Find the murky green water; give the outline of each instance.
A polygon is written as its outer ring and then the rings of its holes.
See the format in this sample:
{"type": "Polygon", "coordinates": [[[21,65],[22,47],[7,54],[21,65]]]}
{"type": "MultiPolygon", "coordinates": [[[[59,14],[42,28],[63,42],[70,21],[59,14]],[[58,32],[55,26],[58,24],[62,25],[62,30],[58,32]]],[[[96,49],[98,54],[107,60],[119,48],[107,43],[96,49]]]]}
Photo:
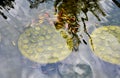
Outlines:
{"type": "Polygon", "coordinates": [[[91,0],[87,1],[88,0],[63,0],[61,3],[61,0],[44,0],[46,1],[38,0],[12,0],[15,2],[12,2],[13,6],[9,2],[7,6],[4,3],[0,4],[0,15],[1,13],[0,20],[0,78],[120,78],[120,50],[119,48],[120,42],[119,43],[120,37],[119,29],[120,23],[120,16],[119,18],[120,12],[119,5],[117,6],[110,0],[101,0],[99,3],[99,0],[94,0],[96,1],[91,0]],[[53,59],[56,60],[52,62],[48,60],[43,64],[37,60],[45,60],[41,58],[47,57],[51,55],[58,57],[53,59]],[[116,26],[119,28],[111,31],[114,27],[107,31],[97,30],[98,28],[105,26],[116,26]],[[26,30],[33,29],[37,27],[37,26],[41,28],[40,32],[34,31],[24,34],[26,30]],[[32,52],[34,54],[30,58],[23,54],[28,53],[32,52]],[[91,36],[92,31],[97,31],[98,35],[91,36]],[[70,50],[66,51],[66,44],[72,48],[71,52],[70,50]],[[106,60],[107,56],[111,51],[111,58],[106,60]],[[46,26],[45,31],[41,26],[46,26]],[[100,56],[95,54],[101,52],[100,56]],[[49,28],[54,26],[54,30],[49,28]],[[59,35],[55,36],[56,31],[59,35]],[[22,48],[20,50],[19,43],[22,48]],[[30,49],[22,49],[27,47],[30,49]],[[114,57],[118,61],[113,60],[114,57]],[[23,44],[24,41],[27,45],[23,44]],[[62,29],[65,32],[61,32],[62,29]],[[26,35],[32,35],[28,37],[26,35]],[[28,40],[27,44],[25,40],[28,40]],[[62,61],[61,58],[65,58],[62,61]],[[52,32],[53,34],[48,35],[52,32]],[[24,37],[21,36],[23,33],[24,37]],[[99,34],[100,36],[101,39],[99,39],[99,34]],[[65,55],[66,58],[62,57],[65,55]],[[70,43],[68,38],[70,38],[70,43]],[[37,53],[37,51],[40,52],[41,53],[37,53]],[[62,53],[59,51],[64,51],[62,53]],[[11,7],[9,11],[9,7],[11,7]],[[46,53],[48,56],[46,57],[46,53]],[[64,34],[67,33],[67,37],[66,34],[64,34]],[[40,40],[43,39],[43,41],[40,40]],[[50,40],[49,38],[50,35],[50,40]],[[112,57],[113,54],[113,58],[112,57]]]}

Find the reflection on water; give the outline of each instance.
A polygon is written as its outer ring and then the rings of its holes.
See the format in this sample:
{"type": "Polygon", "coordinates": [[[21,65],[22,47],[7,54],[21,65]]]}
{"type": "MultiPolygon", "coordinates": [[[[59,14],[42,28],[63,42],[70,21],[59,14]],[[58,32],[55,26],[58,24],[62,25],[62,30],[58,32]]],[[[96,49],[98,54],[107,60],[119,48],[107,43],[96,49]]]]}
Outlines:
{"type": "MultiPolygon", "coordinates": [[[[84,32],[91,38],[87,31],[85,21],[88,21],[88,16],[87,14],[89,11],[92,12],[95,17],[100,21],[99,14],[103,14],[101,15],[105,16],[105,14],[99,4],[99,1],[97,0],[93,0],[95,1],[91,0],[87,1],[88,0],[81,1],[83,0],[68,0],[70,1],[66,0],[56,0],[55,5],[54,5],[56,13],[58,14],[57,19],[58,19],[55,23],[56,30],[57,29],[66,28],[70,35],[71,34],[73,36],[74,48],[76,51],[78,48],[78,46],[81,41],[80,42],[79,35],[81,34],[77,35],[77,31],[78,32],[80,26],[82,25],[79,25],[79,21],[82,21],[84,26],[84,32]],[[81,19],[77,19],[79,18],[78,15],[83,13],[85,16],[86,17],[81,17],[81,19]]],[[[86,43],[84,39],[83,41],[85,43],[86,43]]],[[[91,42],[92,44],[92,39],[91,42]]]]}
{"type": "Polygon", "coordinates": [[[40,5],[39,4],[44,2],[45,1],[47,0],[28,0],[30,4],[30,8],[33,9],[31,8],[36,8],[40,5]]]}
{"type": "Polygon", "coordinates": [[[112,0],[116,5],[120,8],[120,0],[112,0]]]}
{"type": "MultiPolygon", "coordinates": [[[[93,54],[88,45],[81,44],[83,43],[88,44],[88,37],[91,38],[89,34],[90,31],[92,31],[97,28],[103,24],[107,25],[112,24],[120,25],[119,20],[120,20],[119,15],[119,0],[107,0],[106,3],[104,1],[105,0],[14,0],[4,0],[4,3],[0,4],[0,15],[2,15],[5,19],[10,18],[9,20],[0,19],[0,58],[1,56],[0,63],[1,61],[0,68],[0,77],[3,78],[119,78],[120,76],[120,66],[107,62],[104,61],[93,54]],[[70,34],[72,37],[74,44],[74,49],[80,52],[72,52],[67,58],[63,60],[59,63],[45,64],[40,64],[32,61],[28,59],[21,55],[17,46],[17,42],[20,35],[23,32],[27,29],[26,24],[27,26],[31,25],[31,20],[33,25],[34,26],[41,25],[39,26],[47,25],[47,26],[51,25],[55,25],[57,32],[58,30],[61,34],[64,39],[68,38],[66,37],[65,32],[66,32],[70,34]],[[100,24],[95,26],[96,21],[102,21],[101,16],[109,18],[108,19],[108,21],[101,24],[101,22],[97,23],[100,24]],[[107,17],[107,13],[103,10],[108,7],[112,9],[109,12],[109,16],[107,17]],[[101,2],[99,1],[103,1],[103,4],[107,4],[103,7],[101,2]],[[78,33],[84,30],[84,34],[79,33],[81,34],[78,33]],[[113,5],[113,2],[110,1],[115,1],[113,5]],[[60,30],[62,30],[66,31],[64,32],[60,30]],[[108,6],[108,4],[110,5],[112,6],[108,6]],[[98,19],[94,19],[94,17],[96,18],[98,19]],[[79,46],[79,50],[78,50],[78,46],[79,46]],[[7,11],[8,13],[5,12],[7,11]]],[[[38,32],[33,32],[36,33],[38,32]]]]}
{"type": "MultiPolygon", "coordinates": [[[[83,0],[78,0],[72,1],[71,3],[71,0],[67,1],[67,0],[56,0],[55,3],[55,11],[56,9],[57,4],[59,4],[59,2],[63,2],[67,3],[68,1],[68,3],[70,6],[69,8],[67,8],[68,7],[67,4],[65,4],[65,6],[67,6],[66,8],[66,9],[70,10],[69,9],[71,9],[72,13],[77,14],[75,12],[77,11],[81,11],[82,10],[85,14],[85,16],[87,12],[90,11],[99,19],[97,20],[100,20],[98,16],[97,15],[96,13],[95,15],[95,10],[99,10],[99,12],[100,12],[104,15],[105,15],[102,11],[100,7],[99,6],[98,2],[100,1],[98,0],[88,0],[90,1],[86,0],[82,1],[83,0]],[[72,3],[73,1],[74,4],[72,7],[71,5],[72,3]],[[75,6],[78,6],[78,7],[76,7],[76,11],[75,10],[75,6]],[[81,9],[79,6],[83,7],[81,9]],[[73,9],[74,6],[74,11],[73,9]],[[80,4],[79,3],[80,1],[80,4]],[[80,10],[77,10],[78,9],[80,10]]],[[[3,10],[9,11],[11,8],[14,9],[14,3],[15,5],[14,1],[16,0],[3,0],[5,1],[1,1],[0,4],[0,15],[4,16],[2,17],[6,19],[7,19],[7,16],[5,15],[4,14],[2,11],[3,10]]],[[[49,1],[53,1],[51,0],[26,0],[29,1],[30,5],[30,8],[37,8],[41,2],[42,3],[49,1]]],[[[119,0],[111,0],[119,7],[120,7],[120,3],[119,0]]],[[[62,3],[63,5],[64,5],[64,3],[62,3]]]]}
{"type": "Polygon", "coordinates": [[[61,78],[92,78],[93,77],[92,72],[92,71],[89,65],[83,64],[78,64],[75,66],[68,64],[70,65],[64,64],[66,65],[65,67],[63,63],[63,65],[64,66],[63,68],[61,64],[60,68],[62,69],[59,69],[59,72],[61,76],[61,78]],[[68,70],[63,70],[63,69],[67,69],[68,70]]]}
{"type": "Polygon", "coordinates": [[[5,15],[4,14],[1,10],[3,10],[4,9],[8,11],[12,8],[14,8],[13,3],[15,0],[2,0],[0,3],[0,15],[4,16],[2,17],[6,19],[7,19],[7,16],[5,15]]]}

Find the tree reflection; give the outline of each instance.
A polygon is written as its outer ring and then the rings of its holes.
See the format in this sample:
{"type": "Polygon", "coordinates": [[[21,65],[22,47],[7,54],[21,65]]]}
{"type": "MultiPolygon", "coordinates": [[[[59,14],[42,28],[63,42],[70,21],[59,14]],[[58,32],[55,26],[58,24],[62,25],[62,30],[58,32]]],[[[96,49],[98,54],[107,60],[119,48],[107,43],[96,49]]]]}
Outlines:
{"type": "MultiPolygon", "coordinates": [[[[100,6],[98,5],[98,1],[101,1],[99,0],[75,0],[72,2],[77,2],[75,1],[79,2],[79,3],[75,3],[78,5],[80,3],[81,7],[85,7],[81,9],[83,10],[82,11],[86,14],[88,12],[88,8],[90,10],[91,9],[91,12],[94,13],[94,14],[100,21],[99,17],[93,12],[95,11],[90,8],[94,8],[93,7],[95,8],[95,6],[100,6]]],[[[9,8],[14,8],[13,2],[16,0],[3,0],[1,1],[0,2],[0,15],[1,15],[6,19],[7,19],[7,15],[6,17],[2,11],[4,9],[8,11],[11,9],[9,8]]],[[[37,8],[41,2],[42,3],[49,1],[53,1],[51,0],[29,0],[27,1],[31,4],[30,5],[31,10],[33,8],[37,8]]],[[[56,0],[55,2],[55,6],[56,6],[61,2],[65,2],[61,4],[67,3],[66,2],[69,3],[67,2],[71,3],[72,0],[56,0]]],[[[120,4],[119,0],[111,0],[117,5],[120,9],[120,4]]],[[[70,5],[65,7],[71,7],[69,6],[73,7],[70,5]]],[[[98,7],[96,8],[100,10],[100,8],[98,7]]]]}
{"type": "MultiPolygon", "coordinates": [[[[66,29],[66,27],[68,32],[71,36],[72,35],[73,40],[74,44],[74,48],[72,49],[77,50],[78,50],[78,45],[79,45],[81,41],[80,40],[79,35],[77,35],[78,30],[80,26],[78,22],[81,21],[83,22],[84,28],[84,32],[89,36],[90,40],[91,38],[88,32],[87,31],[85,21],[88,21],[88,17],[87,13],[90,11],[100,22],[99,14],[102,14],[100,15],[105,16],[105,14],[101,8],[99,4],[99,0],[83,0],[85,1],[81,0],[56,0],[55,4],[54,5],[56,14],[58,15],[57,17],[57,21],[55,22],[55,26],[57,30],[62,29],[66,29]],[[78,19],[78,15],[81,14],[82,12],[85,16],[86,17],[81,17],[81,19],[78,19]]],[[[82,41],[86,44],[87,44],[85,40],[82,41]]],[[[92,45],[92,40],[91,43],[92,45]]]]}
{"type": "MultiPolygon", "coordinates": [[[[72,49],[77,50],[78,50],[78,46],[80,43],[81,42],[80,39],[79,35],[77,33],[80,26],[78,22],[80,21],[82,22],[84,27],[84,31],[88,36],[90,39],[93,50],[94,50],[94,49],[93,45],[92,40],[88,32],[87,33],[87,29],[86,26],[85,21],[88,21],[88,17],[87,13],[90,12],[99,20],[97,21],[101,21],[100,16],[99,17],[100,13],[102,16],[106,16],[105,12],[104,12],[100,6],[102,5],[99,4],[100,0],[56,0],[54,5],[56,14],[58,15],[57,17],[57,21],[55,22],[55,26],[57,30],[62,29],[66,29],[67,26],[67,32],[68,30],[69,34],[71,34],[73,39],[72,39],[74,43],[73,43],[74,48],[72,49]],[[86,16],[84,17],[79,17],[82,19],[78,19],[78,15],[80,14],[84,14],[86,16]]],[[[114,3],[119,7],[120,7],[120,3],[116,0],[113,0],[114,3]]],[[[86,44],[87,44],[85,40],[82,41],[86,44]]]]}
{"type": "MultiPolygon", "coordinates": [[[[54,6],[55,10],[55,14],[57,15],[57,19],[54,23],[55,26],[57,30],[63,29],[67,31],[72,37],[73,42],[74,46],[73,50],[78,50],[78,46],[80,43],[81,42],[80,39],[79,35],[77,33],[80,27],[79,22],[83,22],[84,28],[84,32],[87,34],[91,41],[91,45],[92,44],[92,40],[88,32],[87,31],[85,21],[88,21],[88,17],[87,13],[90,12],[100,21],[99,13],[100,14],[103,16],[105,16],[106,15],[100,6],[102,6],[99,3],[100,0],[55,0],[54,6]],[[84,17],[80,17],[80,19],[78,19],[79,14],[83,14],[86,16],[84,17]]],[[[11,9],[9,8],[14,8],[13,4],[14,0],[5,0],[0,3],[0,15],[2,15],[6,20],[7,18],[2,11],[4,9],[8,11],[11,9]]],[[[30,5],[31,10],[32,8],[36,8],[38,7],[40,3],[48,2],[49,1],[53,1],[51,0],[29,0],[27,1],[31,4],[30,5]]],[[[118,0],[111,0],[119,7],[120,7],[120,2],[119,4],[118,0]]],[[[85,40],[82,41],[86,44],[87,44],[85,40]]]]}
{"type": "Polygon", "coordinates": [[[120,8],[120,0],[112,0],[116,5],[120,8]]]}
{"type": "Polygon", "coordinates": [[[4,19],[7,19],[7,16],[1,11],[4,9],[8,11],[12,8],[14,8],[13,3],[15,0],[4,0],[0,1],[0,15],[2,15],[4,19]]]}
{"type": "Polygon", "coordinates": [[[45,0],[33,0],[35,1],[31,0],[29,0],[27,1],[31,4],[30,5],[31,10],[33,8],[37,8],[39,4],[45,2],[45,0]]]}

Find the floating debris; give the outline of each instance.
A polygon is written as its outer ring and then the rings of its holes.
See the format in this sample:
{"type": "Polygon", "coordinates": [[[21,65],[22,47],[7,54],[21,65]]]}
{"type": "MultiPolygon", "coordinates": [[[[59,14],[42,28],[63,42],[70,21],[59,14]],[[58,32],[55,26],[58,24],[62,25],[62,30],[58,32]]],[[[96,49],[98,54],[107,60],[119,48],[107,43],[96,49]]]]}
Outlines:
{"type": "Polygon", "coordinates": [[[12,45],[15,46],[16,46],[16,45],[15,41],[12,41],[12,45]]]}

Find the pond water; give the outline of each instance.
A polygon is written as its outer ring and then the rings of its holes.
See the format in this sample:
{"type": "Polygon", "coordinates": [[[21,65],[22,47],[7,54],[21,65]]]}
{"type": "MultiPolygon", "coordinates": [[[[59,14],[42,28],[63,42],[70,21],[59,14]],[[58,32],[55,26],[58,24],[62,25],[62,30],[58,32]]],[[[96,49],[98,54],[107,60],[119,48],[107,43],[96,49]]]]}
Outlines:
{"type": "Polygon", "coordinates": [[[120,34],[120,0],[10,0],[7,2],[7,0],[3,0],[7,3],[1,2],[0,5],[0,38],[0,78],[120,78],[120,34]]]}

